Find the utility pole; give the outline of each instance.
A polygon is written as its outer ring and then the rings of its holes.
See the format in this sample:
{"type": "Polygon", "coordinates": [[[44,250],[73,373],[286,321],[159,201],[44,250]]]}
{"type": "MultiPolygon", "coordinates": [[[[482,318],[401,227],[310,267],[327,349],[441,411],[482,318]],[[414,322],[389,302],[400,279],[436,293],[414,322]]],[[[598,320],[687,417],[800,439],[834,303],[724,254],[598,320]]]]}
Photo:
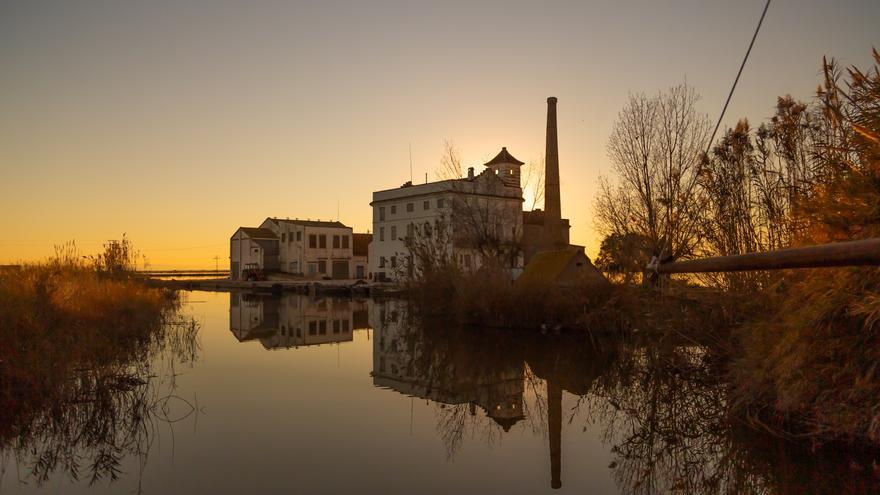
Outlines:
{"type": "Polygon", "coordinates": [[[219,255],[215,255],[214,257],[215,261],[215,271],[218,272],[219,272],[219,255]]]}

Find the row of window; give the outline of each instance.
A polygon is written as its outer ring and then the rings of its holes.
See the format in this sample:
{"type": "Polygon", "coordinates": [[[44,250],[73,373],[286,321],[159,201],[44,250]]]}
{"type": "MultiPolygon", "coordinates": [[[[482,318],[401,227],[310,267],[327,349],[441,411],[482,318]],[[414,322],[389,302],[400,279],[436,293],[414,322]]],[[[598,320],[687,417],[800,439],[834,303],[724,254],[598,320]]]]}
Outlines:
{"type": "MultiPolygon", "coordinates": [[[[327,320],[323,320],[319,321],[309,321],[309,335],[313,336],[316,335],[326,335],[327,331],[327,320]]],[[[335,334],[344,333],[348,333],[350,328],[350,322],[346,319],[334,319],[332,322],[332,332],[335,334]]]]}
{"type": "MultiPolygon", "coordinates": [[[[309,234],[308,247],[325,249],[327,246],[327,234],[309,234]]],[[[350,245],[350,236],[346,235],[332,235],[332,248],[337,249],[348,249],[350,245]]],[[[286,233],[282,233],[281,242],[293,242],[294,236],[292,232],[290,234],[286,233]]],[[[302,231],[296,231],[296,241],[299,242],[302,240],[302,231]]]]}
{"type": "MultiPolygon", "coordinates": [[[[321,320],[319,321],[309,321],[308,326],[308,333],[310,336],[321,335],[327,335],[328,325],[326,320],[321,320]]],[[[332,334],[348,333],[350,330],[350,320],[344,319],[334,319],[332,322],[332,334]]],[[[293,328],[288,329],[284,324],[281,329],[281,334],[291,337],[293,336],[293,328]]],[[[296,327],[296,337],[301,337],[301,329],[296,327]]]]}
{"type": "MultiPolygon", "coordinates": [[[[384,221],[386,217],[386,210],[384,206],[380,206],[379,209],[379,221],[384,221]]],[[[411,202],[405,204],[406,212],[413,212],[415,208],[415,203],[411,202]]],[[[422,210],[429,210],[431,206],[431,200],[424,200],[422,203],[422,210]]],[[[439,209],[444,207],[444,199],[439,197],[436,201],[436,207],[439,209]]],[[[390,214],[394,216],[397,212],[397,205],[390,205],[390,214]]]]}
{"type": "MultiPolygon", "coordinates": [[[[420,233],[426,236],[430,236],[432,233],[432,228],[430,222],[425,222],[421,232],[420,232],[418,227],[411,223],[406,226],[406,238],[410,238],[413,237],[414,233],[420,233]]],[[[390,226],[390,240],[398,240],[397,230],[397,226],[390,226]]],[[[379,241],[385,241],[385,226],[379,226],[379,241]]],[[[435,229],[437,222],[435,219],[435,229]]]]}
{"type": "MultiPolygon", "coordinates": [[[[282,235],[282,239],[281,237],[282,242],[292,242],[294,238],[293,232],[289,233],[283,232],[282,235]]],[[[296,241],[299,241],[298,242],[302,240],[302,231],[297,231],[296,234],[296,241]]]]}

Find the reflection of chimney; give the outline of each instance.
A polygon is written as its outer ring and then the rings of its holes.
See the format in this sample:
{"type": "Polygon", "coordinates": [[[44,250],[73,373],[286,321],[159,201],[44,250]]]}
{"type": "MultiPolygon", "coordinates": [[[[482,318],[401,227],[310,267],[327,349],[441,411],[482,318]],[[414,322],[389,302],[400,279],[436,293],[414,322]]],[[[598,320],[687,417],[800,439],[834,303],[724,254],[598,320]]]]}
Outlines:
{"type": "Polygon", "coordinates": [[[562,391],[561,386],[550,379],[546,381],[547,391],[548,413],[548,424],[551,462],[551,488],[556,489],[562,487],[561,478],[561,438],[562,410],[561,404],[562,396],[562,391]]]}
{"type": "Polygon", "coordinates": [[[550,97],[546,100],[548,104],[547,113],[546,144],[545,159],[545,218],[551,223],[559,223],[561,216],[560,183],[558,150],[556,109],[557,97],[550,97]]]}

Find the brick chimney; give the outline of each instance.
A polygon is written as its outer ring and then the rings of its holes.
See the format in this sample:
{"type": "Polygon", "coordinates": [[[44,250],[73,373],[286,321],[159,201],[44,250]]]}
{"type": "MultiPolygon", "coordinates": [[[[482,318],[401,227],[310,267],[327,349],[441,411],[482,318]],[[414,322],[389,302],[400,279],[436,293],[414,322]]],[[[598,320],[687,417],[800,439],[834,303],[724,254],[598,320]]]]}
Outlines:
{"type": "Polygon", "coordinates": [[[556,105],[557,101],[557,97],[549,97],[547,100],[547,116],[546,139],[545,162],[545,218],[548,223],[559,223],[561,219],[560,183],[558,149],[556,105]]]}

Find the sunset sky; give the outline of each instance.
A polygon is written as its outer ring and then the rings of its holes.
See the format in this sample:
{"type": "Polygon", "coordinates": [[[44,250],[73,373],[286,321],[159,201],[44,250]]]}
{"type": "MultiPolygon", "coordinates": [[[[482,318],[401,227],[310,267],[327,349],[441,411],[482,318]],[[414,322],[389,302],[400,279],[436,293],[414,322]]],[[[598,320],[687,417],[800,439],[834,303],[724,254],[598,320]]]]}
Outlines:
{"type": "MultiPolygon", "coordinates": [[[[228,267],[228,239],[238,225],[257,225],[267,216],[337,219],[362,232],[371,228],[370,193],[409,181],[409,145],[416,183],[435,176],[444,140],[452,140],[462,152],[465,166],[481,167],[504,146],[521,161],[539,160],[543,153],[547,96],[557,96],[563,215],[572,220],[572,242],[585,244],[593,257],[598,245],[590,210],[598,177],[609,169],[604,142],[629,92],[652,92],[686,81],[702,94],[701,109],[715,122],[764,4],[764,0],[599,2],[399,2],[59,1],[6,1],[0,4],[0,264],[45,258],[54,244],[73,239],[86,254],[98,251],[102,243],[126,233],[156,268],[213,268],[215,255],[228,267]]],[[[742,116],[756,124],[770,115],[778,95],[810,98],[818,83],[822,55],[834,56],[847,64],[868,65],[872,45],[880,46],[880,1],[852,1],[774,0],[725,121],[729,126],[742,116]]]]}

